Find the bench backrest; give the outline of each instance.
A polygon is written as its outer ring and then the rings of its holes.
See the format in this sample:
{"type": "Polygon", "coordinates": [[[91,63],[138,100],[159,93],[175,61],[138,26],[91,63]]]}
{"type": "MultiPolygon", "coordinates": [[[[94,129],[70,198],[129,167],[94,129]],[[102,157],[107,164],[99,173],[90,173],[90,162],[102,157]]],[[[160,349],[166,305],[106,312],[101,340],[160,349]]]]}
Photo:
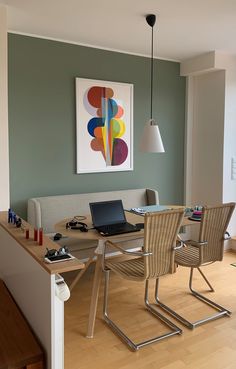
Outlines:
{"type": "Polygon", "coordinates": [[[78,215],[83,215],[90,214],[89,203],[90,202],[112,200],[121,199],[126,210],[132,207],[136,207],[159,204],[158,192],[156,190],[148,189],[133,189],[131,190],[125,190],[105,192],[78,194],[53,196],[33,198],[28,200],[28,222],[38,228],[43,227],[45,233],[50,233],[55,232],[54,227],[55,224],[65,218],[69,218],[78,215]]]}

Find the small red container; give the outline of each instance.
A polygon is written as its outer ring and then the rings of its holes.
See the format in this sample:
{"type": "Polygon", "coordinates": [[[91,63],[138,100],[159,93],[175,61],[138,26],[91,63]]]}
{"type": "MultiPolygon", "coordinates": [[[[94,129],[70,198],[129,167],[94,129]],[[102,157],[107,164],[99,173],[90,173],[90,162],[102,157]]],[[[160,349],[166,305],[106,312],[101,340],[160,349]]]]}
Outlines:
{"type": "Polygon", "coordinates": [[[36,228],[34,228],[34,241],[37,241],[38,237],[38,229],[36,228]]]}
{"type": "Polygon", "coordinates": [[[25,233],[26,239],[29,239],[29,229],[26,229],[25,233]]]}
{"type": "Polygon", "coordinates": [[[40,228],[39,231],[39,244],[40,246],[43,245],[43,228],[40,228]]]}

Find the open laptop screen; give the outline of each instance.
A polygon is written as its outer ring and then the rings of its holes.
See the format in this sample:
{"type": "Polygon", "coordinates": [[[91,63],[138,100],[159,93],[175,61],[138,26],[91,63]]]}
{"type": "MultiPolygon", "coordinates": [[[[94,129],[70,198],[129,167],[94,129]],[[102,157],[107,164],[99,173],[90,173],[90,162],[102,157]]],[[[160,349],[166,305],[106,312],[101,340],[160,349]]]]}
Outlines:
{"type": "Polygon", "coordinates": [[[110,201],[98,202],[91,203],[89,204],[92,218],[92,220],[94,227],[98,227],[101,226],[121,223],[125,223],[126,219],[123,207],[122,200],[114,200],[110,201]]]}

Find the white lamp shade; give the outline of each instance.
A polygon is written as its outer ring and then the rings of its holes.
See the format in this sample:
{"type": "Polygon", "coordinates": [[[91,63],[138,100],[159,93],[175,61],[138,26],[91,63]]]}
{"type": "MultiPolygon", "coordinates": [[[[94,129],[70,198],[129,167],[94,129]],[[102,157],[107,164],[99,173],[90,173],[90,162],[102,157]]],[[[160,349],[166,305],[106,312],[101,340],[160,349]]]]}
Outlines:
{"type": "Polygon", "coordinates": [[[158,125],[153,125],[153,120],[149,120],[145,125],[142,137],[141,138],[140,146],[140,150],[144,152],[149,152],[158,153],[165,152],[160,133],[158,125]]]}

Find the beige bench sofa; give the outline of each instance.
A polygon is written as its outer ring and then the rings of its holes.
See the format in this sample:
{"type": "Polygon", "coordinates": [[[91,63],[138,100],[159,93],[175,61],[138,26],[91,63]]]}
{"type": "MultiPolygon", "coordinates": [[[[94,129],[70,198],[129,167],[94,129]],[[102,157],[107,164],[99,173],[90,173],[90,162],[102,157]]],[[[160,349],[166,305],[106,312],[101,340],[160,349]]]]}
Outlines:
{"type": "MultiPolygon", "coordinates": [[[[53,196],[33,198],[28,200],[28,222],[38,228],[42,227],[45,233],[52,237],[55,233],[54,225],[65,218],[72,218],[76,215],[84,215],[90,213],[89,202],[112,200],[121,199],[125,209],[129,209],[132,207],[136,207],[159,204],[159,198],[157,190],[147,189],[133,189],[129,190],[126,190],[103,192],[79,194],[53,196]]],[[[89,257],[94,250],[96,243],[92,241],[81,241],[77,239],[69,238],[62,238],[58,243],[68,246],[71,252],[76,253],[76,256],[82,259],[89,257]]]]}

